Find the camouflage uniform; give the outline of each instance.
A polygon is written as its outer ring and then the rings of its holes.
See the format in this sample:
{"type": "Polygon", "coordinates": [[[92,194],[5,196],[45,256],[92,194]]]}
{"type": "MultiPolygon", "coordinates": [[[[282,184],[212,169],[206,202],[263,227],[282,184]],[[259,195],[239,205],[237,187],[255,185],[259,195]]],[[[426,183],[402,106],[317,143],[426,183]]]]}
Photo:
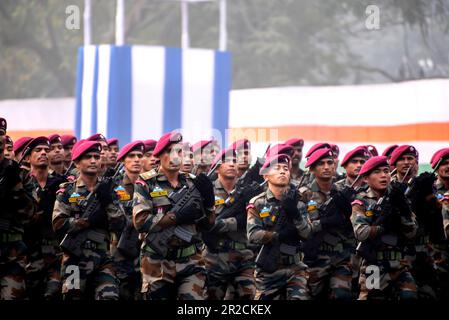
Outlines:
{"type": "Polygon", "coordinates": [[[25,242],[28,248],[28,264],[26,268],[27,274],[27,290],[31,299],[59,299],[61,296],[61,279],[60,272],[62,252],[59,246],[59,242],[52,228],[52,222],[51,222],[54,204],[56,199],[56,193],[61,183],[65,181],[61,176],[49,175],[45,185],[42,189],[35,177],[31,177],[31,182],[33,186],[33,196],[36,202],[37,211],[32,221],[25,230],[25,242]]]}
{"type": "MultiPolygon", "coordinates": [[[[270,273],[257,266],[254,274],[256,283],[256,300],[276,300],[280,299],[295,300],[309,300],[310,298],[307,286],[307,267],[302,261],[302,254],[299,250],[299,242],[294,254],[287,254],[280,249],[281,253],[277,271],[270,273]]],[[[280,214],[281,210],[281,201],[276,199],[270,189],[269,189],[251,200],[247,208],[247,229],[248,239],[251,244],[258,245],[262,245],[270,243],[275,235],[273,231],[276,221],[280,214]]],[[[288,222],[294,224],[301,238],[307,238],[311,231],[312,227],[307,220],[298,214],[297,218],[288,222]]]]}
{"type": "Polygon", "coordinates": [[[403,245],[404,237],[410,239],[416,234],[417,226],[413,214],[411,218],[400,217],[401,234],[378,234],[382,227],[375,225],[375,222],[381,213],[376,211],[375,207],[379,199],[371,188],[359,193],[352,205],[352,221],[355,235],[357,240],[363,242],[371,238],[380,239],[380,245],[375,248],[375,257],[373,261],[368,261],[363,258],[360,273],[360,300],[375,299],[386,299],[390,290],[394,287],[398,291],[399,299],[417,299],[417,288],[413,277],[410,272],[410,262],[406,258],[403,245]],[[366,270],[369,265],[378,266],[380,272],[379,289],[368,289],[366,285],[367,277],[366,270]],[[388,240],[390,237],[393,241],[388,240]]]}
{"type": "MultiPolygon", "coordinates": [[[[197,225],[184,225],[193,235],[191,243],[185,241],[173,235],[167,242],[168,252],[167,257],[163,257],[151,248],[151,244],[146,239],[142,247],[141,255],[142,291],[145,299],[156,300],[164,299],[199,300],[204,299],[206,275],[204,261],[198,246],[202,243],[197,225]]],[[[170,209],[172,205],[168,196],[172,191],[178,192],[183,186],[191,186],[194,175],[179,172],[179,182],[176,188],[171,185],[163,173],[153,170],[140,175],[140,179],[135,184],[133,215],[133,221],[137,231],[146,237],[148,234],[163,231],[157,224],[170,209]]],[[[205,214],[211,215],[212,211],[205,214]]]]}
{"type": "MultiPolygon", "coordinates": [[[[80,232],[86,232],[87,239],[82,246],[82,253],[80,257],[64,250],[61,267],[62,283],[62,292],[64,300],[81,299],[93,295],[96,300],[117,300],[119,297],[119,285],[114,266],[108,247],[109,243],[109,232],[116,232],[122,229],[124,224],[124,212],[118,200],[118,198],[108,205],[105,211],[105,216],[101,225],[94,227],[89,227],[80,232]],[[80,281],[79,289],[73,285],[71,276],[73,266],[79,267],[80,281]]],[[[53,228],[58,235],[62,238],[68,231],[78,229],[74,222],[83,216],[83,212],[79,202],[87,197],[90,192],[81,178],[77,180],[63,184],[58,192],[53,213],[53,228]]]]}
{"type": "MultiPolygon", "coordinates": [[[[351,290],[353,273],[351,258],[355,251],[355,241],[352,229],[349,220],[347,226],[339,228],[330,232],[326,230],[322,230],[312,235],[304,244],[305,252],[304,262],[309,266],[309,275],[308,284],[312,297],[321,299],[325,298],[351,300],[352,296],[351,290]]],[[[319,219],[318,208],[330,198],[330,193],[325,193],[320,190],[316,180],[308,187],[299,188],[300,200],[305,204],[303,208],[304,215],[309,217],[310,221],[315,221],[319,219]]]]}
{"type": "MultiPolygon", "coordinates": [[[[139,256],[133,257],[131,252],[121,252],[117,247],[121,234],[114,231],[111,235],[111,254],[116,268],[117,276],[120,281],[120,299],[125,300],[131,300],[138,299],[140,295],[140,277],[140,261],[139,256]]],[[[119,186],[115,187],[115,191],[125,212],[128,221],[131,225],[126,226],[132,230],[130,235],[139,247],[140,248],[137,231],[132,224],[133,197],[134,191],[134,185],[125,174],[119,186]]]]}
{"type": "Polygon", "coordinates": [[[305,173],[305,171],[299,168],[297,173],[293,174],[292,170],[290,176],[290,182],[296,186],[299,187],[301,180],[302,180],[305,173]]]}
{"type": "Polygon", "coordinates": [[[0,197],[1,204],[0,209],[0,300],[9,300],[24,299],[26,296],[25,268],[27,263],[26,254],[27,249],[23,239],[24,230],[23,225],[30,219],[34,212],[34,203],[31,196],[25,192],[20,175],[19,169],[13,170],[18,174],[14,174],[15,178],[10,181],[5,175],[5,171],[10,169],[17,165],[10,160],[4,159],[0,162],[0,174],[1,178],[0,183],[1,188],[0,197]]]}
{"type": "MultiPolygon", "coordinates": [[[[246,230],[237,230],[237,222],[235,218],[232,217],[228,218],[215,220],[215,227],[213,232],[218,232],[220,235],[217,248],[212,248],[206,247],[204,254],[207,276],[207,291],[208,299],[217,300],[230,299],[245,299],[252,300],[255,294],[254,271],[254,254],[252,250],[247,247],[246,230]],[[228,284],[232,284],[233,289],[233,295],[225,295],[228,289],[228,284]]],[[[216,213],[218,217],[224,206],[225,202],[230,196],[224,188],[218,178],[214,183],[216,213]]]]}

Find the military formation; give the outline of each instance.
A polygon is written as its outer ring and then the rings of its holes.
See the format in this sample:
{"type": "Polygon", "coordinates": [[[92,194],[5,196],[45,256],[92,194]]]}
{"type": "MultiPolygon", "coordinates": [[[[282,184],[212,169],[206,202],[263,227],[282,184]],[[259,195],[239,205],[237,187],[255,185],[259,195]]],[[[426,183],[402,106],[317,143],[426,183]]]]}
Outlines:
{"type": "Polygon", "coordinates": [[[449,293],[449,148],[438,149],[430,160],[432,172],[419,173],[419,153],[413,145],[391,145],[380,156],[374,145],[358,146],[340,158],[338,146],[327,142],[315,144],[305,154],[305,170],[301,169],[304,141],[297,137],[269,147],[261,157],[253,159],[250,140],[241,139],[222,149],[216,140],[202,140],[190,145],[179,132],[169,132],[157,140],[134,141],[121,147],[117,139],[108,139],[99,133],[81,140],[69,135],[23,137],[14,141],[7,135],[7,119],[0,119],[0,299],[5,300],[298,300],[408,300],[413,299],[448,300],[449,293]],[[340,165],[344,170],[344,174],[336,172],[340,165]]]}

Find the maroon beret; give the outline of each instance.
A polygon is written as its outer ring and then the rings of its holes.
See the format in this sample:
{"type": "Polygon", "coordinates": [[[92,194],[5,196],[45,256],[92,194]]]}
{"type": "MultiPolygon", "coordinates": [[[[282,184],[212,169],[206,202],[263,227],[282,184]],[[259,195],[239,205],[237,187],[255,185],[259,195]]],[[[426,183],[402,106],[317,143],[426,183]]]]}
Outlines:
{"type": "Polygon", "coordinates": [[[152,154],[156,157],[161,154],[164,150],[172,144],[181,142],[182,141],[182,137],[181,133],[177,132],[171,132],[164,134],[158,141],[152,154]]]}
{"type": "Polygon", "coordinates": [[[22,137],[15,141],[15,142],[13,146],[13,149],[16,154],[20,153],[31,140],[33,140],[33,138],[31,137],[22,137]]]}
{"type": "Polygon", "coordinates": [[[189,142],[185,142],[182,144],[183,148],[184,151],[188,151],[192,152],[192,146],[189,142]]]}
{"type": "Polygon", "coordinates": [[[250,149],[251,144],[249,140],[245,138],[246,139],[241,139],[236,141],[232,143],[230,147],[236,150],[241,149],[250,149]]]}
{"type": "Polygon", "coordinates": [[[133,151],[140,151],[143,153],[145,147],[143,142],[139,140],[127,144],[122,148],[118,154],[117,159],[117,161],[119,161],[123,159],[129,153],[133,151]]]}
{"type": "Polygon", "coordinates": [[[62,135],[61,138],[61,142],[63,145],[64,146],[73,145],[77,142],[77,138],[75,136],[71,135],[62,135]]]}
{"type": "Polygon", "coordinates": [[[78,141],[73,145],[72,151],[81,144],[87,141],[86,139],[82,139],[78,141]]]}
{"type": "Polygon", "coordinates": [[[434,154],[431,159],[431,166],[433,169],[437,169],[437,165],[439,166],[440,161],[442,161],[442,159],[449,157],[449,148],[443,148],[434,153],[434,154]]]}
{"type": "Polygon", "coordinates": [[[14,144],[13,141],[10,136],[6,135],[5,138],[5,144],[8,145],[12,145],[14,144]]]}
{"type": "Polygon", "coordinates": [[[395,166],[400,157],[406,154],[410,154],[417,158],[419,157],[419,154],[415,147],[410,145],[402,145],[398,147],[391,153],[390,162],[391,166],[395,166]]]}
{"type": "Polygon", "coordinates": [[[265,161],[260,170],[260,175],[266,174],[269,170],[272,165],[275,165],[279,163],[285,163],[290,164],[291,160],[291,158],[286,154],[273,154],[275,155],[268,156],[265,161]]]}
{"type": "Polygon", "coordinates": [[[158,141],[151,139],[142,141],[144,144],[144,152],[146,152],[153,151],[158,141]]]}
{"type": "Polygon", "coordinates": [[[214,140],[201,140],[197,142],[192,146],[192,151],[196,153],[199,152],[213,141],[214,140]]]}
{"type": "Polygon", "coordinates": [[[72,151],[72,161],[74,161],[78,159],[85,154],[89,152],[96,152],[101,153],[102,148],[100,143],[98,141],[94,141],[80,140],[81,141],[77,142],[72,151]]]}
{"type": "Polygon", "coordinates": [[[372,145],[366,145],[367,150],[371,155],[372,157],[377,156],[378,156],[378,152],[376,147],[372,145]]]}
{"type": "Polygon", "coordinates": [[[302,148],[304,144],[304,140],[299,138],[293,138],[285,141],[284,144],[289,145],[293,147],[300,147],[302,148]]]}
{"type": "Polygon", "coordinates": [[[293,147],[291,145],[285,144],[281,143],[283,144],[277,144],[273,146],[268,150],[266,155],[267,157],[278,154],[286,154],[291,157],[293,155],[294,151],[293,147]]]}
{"type": "Polygon", "coordinates": [[[116,138],[110,138],[112,139],[107,139],[107,142],[108,146],[115,145],[117,145],[118,146],[119,142],[118,144],[119,140],[116,138]]]}
{"type": "Polygon", "coordinates": [[[338,146],[339,145],[334,144],[329,144],[331,145],[331,149],[333,152],[336,158],[337,156],[338,158],[339,152],[340,154],[340,150],[338,146]]]}
{"type": "Polygon", "coordinates": [[[382,155],[388,157],[392,154],[392,152],[399,146],[396,144],[388,146],[383,152],[382,155]]]}
{"type": "Polygon", "coordinates": [[[374,156],[367,160],[360,170],[359,175],[366,175],[368,174],[375,169],[381,167],[385,166],[389,167],[388,158],[384,156],[374,156]]]}
{"type": "Polygon", "coordinates": [[[310,167],[318,161],[325,158],[334,158],[335,156],[334,152],[330,149],[329,148],[325,148],[323,149],[319,149],[312,153],[312,154],[307,161],[305,167],[310,167]]]}
{"type": "Polygon", "coordinates": [[[4,133],[6,133],[7,127],[7,123],[6,119],[0,117],[0,130],[4,131],[4,133]]]}
{"type": "Polygon", "coordinates": [[[53,134],[49,136],[48,137],[49,143],[52,144],[58,143],[62,143],[62,140],[60,135],[58,134],[53,134]]]}
{"type": "Polygon", "coordinates": [[[107,143],[107,140],[105,136],[100,133],[97,133],[91,136],[84,140],[89,141],[103,141],[107,143]]]}
{"type": "Polygon", "coordinates": [[[235,159],[236,155],[236,151],[234,148],[230,147],[226,149],[222,149],[218,155],[215,158],[211,164],[211,168],[215,166],[218,162],[221,162],[227,158],[234,157],[235,159]]]}
{"type": "Polygon", "coordinates": [[[331,145],[328,143],[318,143],[314,145],[307,151],[306,158],[308,158],[316,151],[320,149],[325,149],[323,148],[330,149],[331,149],[331,145]]]}
{"type": "Polygon", "coordinates": [[[345,166],[346,164],[351,158],[359,156],[357,157],[360,157],[369,158],[370,156],[367,151],[366,146],[359,146],[354,149],[348,152],[343,159],[341,163],[341,166],[345,166]]]}
{"type": "Polygon", "coordinates": [[[50,143],[48,138],[44,136],[40,136],[31,140],[26,144],[24,154],[22,155],[25,155],[32,151],[33,149],[39,145],[43,145],[50,146],[50,143]]]}

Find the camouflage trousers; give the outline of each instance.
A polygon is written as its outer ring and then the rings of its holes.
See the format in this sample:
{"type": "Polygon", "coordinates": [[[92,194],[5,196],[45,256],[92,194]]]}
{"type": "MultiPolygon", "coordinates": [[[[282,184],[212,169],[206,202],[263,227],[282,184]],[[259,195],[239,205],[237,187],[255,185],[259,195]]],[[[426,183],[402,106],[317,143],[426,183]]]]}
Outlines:
{"type": "Polygon", "coordinates": [[[140,294],[141,282],[140,263],[140,259],[139,257],[132,259],[125,257],[117,251],[112,253],[112,257],[116,271],[117,277],[120,283],[119,288],[119,294],[120,300],[126,300],[124,301],[135,300],[139,300],[140,294]]]}
{"type": "Polygon", "coordinates": [[[351,255],[329,254],[318,254],[315,260],[307,260],[306,263],[309,267],[308,272],[308,288],[309,286],[311,296],[315,299],[350,300],[352,300],[352,285],[353,273],[351,255]]]}
{"type": "Polygon", "coordinates": [[[26,273],[25,269],[27,261],[26,254],[27,249],[25,243],[22,241],[13,241],[15,242],[4,243],[0,243],[0,300],[22,300],[26,298],[26,273]]]}
{"type": "Polygon", "coordinates": [[[306,273],[307,266],[301,262],[285,265],[281,265],[278,270],[272,273],[268,273],[257,267],[256,268],[254,275],[256,283],[256,291],[255,300],[310,300],[309,291],[307,287],[307,271],[306,273]]]}
{"type": "Polygon", "coordinates": [[[446,242],[445,244],[434,245],[433,258],[435,263],[438,282],[438,286],[437,291],[438,299],[443,300],[449,300],[449,246],[446,242]]]}
{"type": "Polygon", "coordinates": [[[205,290],[206,272],[204,264],[204,260],[200,252],[197,251],[192,255],[186,257],[174,259],[165,259],[151,251],[147,245],[142,248],[141,257],[142,290],[143,298],[147,300],[204,300],[205,296],[205,290]]]}
{"type": "Polygon", "coordinates": [[[60,273],[62,252],[57,244],[53,245],[39,245],[30,250],[28,256],[28,263],[26,267],[26,275],[27,291],[30,299],[36,300],[40,299],[53,300],[61,298],[61,278],[60,273]]]}
{"type": "Polygon", "coordinates": [[[377,276],[372,273],[367,273],[367,267],[371,265],[364,261],[363,260],[361,269],[359,282],[360,286],[360,291],[359,300],[390,300],[397,299],[404,300],[417,299],[417,289],[415,281],[408,267],[407,262],[399,261],[376,263],[374,266],[379,267],[378,289],[368,284],[371,281],[367,277],[377,276]]]}
{"type": "Polygon", "coordinates": [[[254,253],[250,250],[232,250],[215,253],[210,252],[206,249],[204,252],[204,256],[206,268],[207,280],[207,300],[218,300],[229,299],[234,300],[238,299],[245,300],[253,300],[255,293],[254,268],[254,253]],[[226,290],[233,288],[232,293],[226,290]]]}
{"type": "Polygon", "coordinates": [[[111,256],[106,250],[96,249],[83,249],[83,254],[79,257],[64,252],[62,259],[61,276],[62,274],[62,292],[64,300],[83,300],[87,299],[104,300],[119,300],[119,283],[111,256]]]}

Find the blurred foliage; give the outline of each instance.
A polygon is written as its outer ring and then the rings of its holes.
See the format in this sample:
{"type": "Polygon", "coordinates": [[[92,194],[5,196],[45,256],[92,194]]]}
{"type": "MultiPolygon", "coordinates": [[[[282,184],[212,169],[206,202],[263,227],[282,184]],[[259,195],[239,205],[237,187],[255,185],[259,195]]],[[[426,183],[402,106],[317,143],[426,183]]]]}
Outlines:
{"type": "MultiPolygon", "coordinates": [[[[233,55],[233,89],[276,86],[357,84],[401,81],[422,78],[449,77],[449,0],[371,0],[311,1],[289,0],[228,0],[228,49],[233,55]],[[365,10],[370,3],[380,8],[380,30],[368,30],[365,25],[367,17],[365,10]]],[[[84,0],[1,0],[0,5],[0,99],[73,96],[75,83],[77,48],[83,44],[83,31],[82,20],[84,0]],[[69,30],[64,26],[67,18],[66,9],[70,4],[80,7],[81,29],[69,30]]],[[[157,45],[176,47],[180,45],[181,23],[179,2],[165,0],[126,0],[126,42],[130,44],[157,45]]],[[[218,48],[218,2],[189,4],[189,23],[191,47],[218,48]]],[[[114,43],[115,15],[115,0],[92,0],[92,39],[95,44],[114,43]]]]}

